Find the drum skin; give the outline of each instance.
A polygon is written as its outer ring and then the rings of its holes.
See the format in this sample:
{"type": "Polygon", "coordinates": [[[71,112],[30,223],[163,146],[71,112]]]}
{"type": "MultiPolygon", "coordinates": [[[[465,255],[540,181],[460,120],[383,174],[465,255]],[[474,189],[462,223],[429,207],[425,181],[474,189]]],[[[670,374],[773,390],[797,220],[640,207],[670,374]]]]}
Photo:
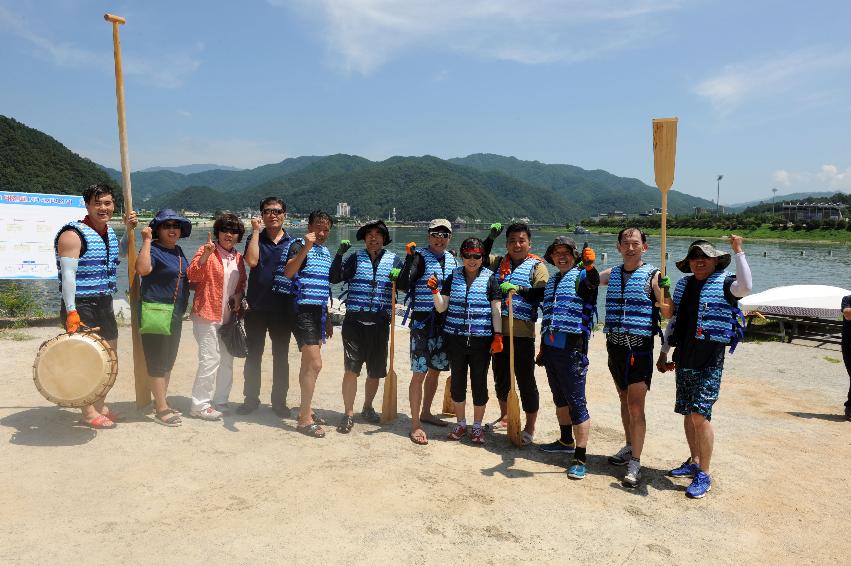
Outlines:
{"type": "Polygon", "coordinates": [[[64,333],[43,343],[38,352],[33,367],[34,382],[39,392],[48,400],[60,406],[79,408],[93,403],[107,394],[114,384],[117,373],[117,359],[115,353],[104,339],[94,332],[77,332],[73,334],[64,333]]]}

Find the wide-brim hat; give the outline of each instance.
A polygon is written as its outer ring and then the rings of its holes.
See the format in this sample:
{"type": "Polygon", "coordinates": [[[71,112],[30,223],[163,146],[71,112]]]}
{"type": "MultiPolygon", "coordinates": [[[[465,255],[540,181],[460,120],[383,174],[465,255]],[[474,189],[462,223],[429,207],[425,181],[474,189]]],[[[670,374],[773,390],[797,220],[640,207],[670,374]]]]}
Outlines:
{"type": "Polygon", "coordinates": [[[367,233],[372,229],[378,228],[383,236],[384,241],[383,245],[385,246],[391,243],[392,241],[390,237],[389,231],[385,224],[382,220],[376,220],[365,224],[359,228],[356,234],[356,239],[360,241],[364,240],[367,233]]]}
{"type": "Polygon", "coordinates": [[[676,266],[682,273],[691,273],[688,257],[693,249],[700,249],[708,258],[717,258],[716,271],[723,271],[731,262],[731,257],[730,253],[717,250],[708,240],[695,240],[689,247],[685,256],[682,260],[676,262],[676,266]]]}
{"type": "Polygon", "coordinates": [[[555,265],[552,259],[552,254],[556,247],[561,246],[568,246],[572,252],[575,259],[579,260],[579,254],[576,248],[576,241],[566,236],[558,236],[548,247],[544,255],[544,259],[550,264],[555,265]]]}
{"type": "Polygon", "coordinates": [[[180,238],[185,238],[190,236],[192,229],[192,224],[188,219],[178,214],[173,209],[161,209],[150,222],[149,226],[155,234],[161,224],[168,221],[175,221],[179,222],[181,230],[180,238]]]}

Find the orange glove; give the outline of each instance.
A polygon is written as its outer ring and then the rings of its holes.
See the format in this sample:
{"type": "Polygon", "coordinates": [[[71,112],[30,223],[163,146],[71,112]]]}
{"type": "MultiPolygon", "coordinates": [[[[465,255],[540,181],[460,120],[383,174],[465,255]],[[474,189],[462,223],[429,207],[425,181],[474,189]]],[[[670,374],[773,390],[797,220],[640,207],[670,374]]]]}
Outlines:
{"type": "Polygon", "coordinates": [[[437,294],[439,292],[438,289],[439,283],[438,279],[436,275],[432,274],[427,281],[427,287],[431,290],[433,294],[437,294]]]}
{"type": "Polygon", "coordinates": [[[582,262],[585,269],[588,270],[592,269],[594,263],[596,259],[596,255],[594,251],[591,247],[586,247],[582,252],[582,262]]]}
{"type": "Polygon", "coordinates": [[[503,351],[503,338],[501,333],[495,333],[490,348],[490,353],[492,354],[499,353],[503,351]]]}
{"type": "Polygon", "coordinates": [[[416,242],[410,242],[405,246],[407,255],[413,255],[415,251],[416,246],[416,242]]]}
{"type": "Polygon", "coordinates": [[[75,333],[79,328],[81,324],[81,320],[78,311],[74,310],[67,313],[66,318],[66,322],[65,326],[68,333],[75,333]]]}

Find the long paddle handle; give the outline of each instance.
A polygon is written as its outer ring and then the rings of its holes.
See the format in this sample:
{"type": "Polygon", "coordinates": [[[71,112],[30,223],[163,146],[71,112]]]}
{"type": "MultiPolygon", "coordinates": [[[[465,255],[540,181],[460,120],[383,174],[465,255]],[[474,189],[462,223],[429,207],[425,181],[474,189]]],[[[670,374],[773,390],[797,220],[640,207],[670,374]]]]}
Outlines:
{"type": "Polygon", "coordinates": [[[394,346],[395,340],[395,329],[396,307],[396,283],[394,279],[391,286],[391,314],[390,337],[390,345],[389,364],[390,370],[395,370],[394,363],[395,350],[394,346]]]}
{"type": "Polygon", "coordinates": [[[661,240],[660,244],[661,260],[660,259],[661,273],[662,277],[666,276],[667,253],[666,249],[667,239],[667,219],[668,197],[668,191],[661,191],[661,205],[662,209],[661,218],[661,227],[660,236],[661,240]]]}

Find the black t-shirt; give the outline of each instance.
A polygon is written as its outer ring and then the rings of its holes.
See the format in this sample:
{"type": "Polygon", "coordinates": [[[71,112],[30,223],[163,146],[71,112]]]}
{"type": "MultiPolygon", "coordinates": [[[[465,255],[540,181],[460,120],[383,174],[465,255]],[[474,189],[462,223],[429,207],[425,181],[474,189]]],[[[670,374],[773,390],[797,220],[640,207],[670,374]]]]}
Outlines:
{"type": "MultiPolygon", "coordinates": [[[[725,357],[726,345],[706,339],[699,339],[695,337],[697,326],[700,293],[706,281],[699,281],[695,278],[691,277],[683,293],[677,313],[675,327],[670,339],[675,348],[672,359],[680,368],[699,369],[710,367],[722,367],[725,357]]],[[[728,276],[724,282],[724,297],[730,305],[737,305],[738,299],[730,291],[730,287],[735,280],[735,276],[728,276]]]]}
{"type": "MultiPolygon", "coordinates": [[[[846,347],[851,347],[851,321],[847,320],[843,316],[842,339],[843,345],[846,347]]],[[[851,308],[851,295],[843,297],[841,307],[843,311],[847,308],[851,308]]]]}
{"type": "MultiPolygon", "coordinates": [[[[259,241],[259,255],[257,265],[250,269],[248,280],[246,298],[251,309],[275,312],[282,312],[286,309],[289,299],[272,291],[272,286],[276,269],[282,252],[289,236],[286,232],[277,243],[268,237],[265,229],[260,232],[259,241]]],[[[246,251],[253,235],[248,236],[245,247],[246,251]]]]}

